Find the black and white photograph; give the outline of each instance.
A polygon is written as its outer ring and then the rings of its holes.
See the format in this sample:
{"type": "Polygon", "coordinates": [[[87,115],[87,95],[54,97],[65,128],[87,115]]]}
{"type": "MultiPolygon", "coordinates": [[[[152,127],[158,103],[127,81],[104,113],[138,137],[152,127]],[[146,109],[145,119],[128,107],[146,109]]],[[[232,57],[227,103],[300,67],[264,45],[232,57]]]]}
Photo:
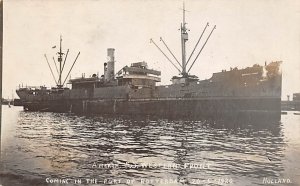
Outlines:
{"type": "Polygon", "coordinates": [[[248,186],[277,185],[300,186],[300,82],[300,1],[294,0],[79,0],[0,0],[1,10],[1,81],[0,186],[75,186],[79,185],[168,186],[202,185],[207,186],[248,186]]]}

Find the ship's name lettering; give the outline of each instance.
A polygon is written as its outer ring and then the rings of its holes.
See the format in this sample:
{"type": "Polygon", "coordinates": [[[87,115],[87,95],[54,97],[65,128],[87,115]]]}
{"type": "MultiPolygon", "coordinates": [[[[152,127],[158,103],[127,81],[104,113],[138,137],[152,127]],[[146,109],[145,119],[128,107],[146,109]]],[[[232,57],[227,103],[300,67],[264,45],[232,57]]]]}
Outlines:
{"type": "Polygon", "coordinates": [[[94,162],[92,165],[92,168],[96,168],[107,169],[118,169],[119,168],[119,164],[107,163],[109,164],[101,164],[103,163],[98,164],[94,162]]]}
{"type": "Polygon", "coordinates": [[[122,164],[118,164],[110,163],[106,164],[98,163],[94,162],[91,166],[92,168],[109,169],[114,169],[125,168],[130,169],[145,168],[156,169],[154,168],[173,169],[210,169],[211,165],[212,164],[206,163],[186,163],[182,164],[170,163],[133,163],[127,162],[122,164]]]}

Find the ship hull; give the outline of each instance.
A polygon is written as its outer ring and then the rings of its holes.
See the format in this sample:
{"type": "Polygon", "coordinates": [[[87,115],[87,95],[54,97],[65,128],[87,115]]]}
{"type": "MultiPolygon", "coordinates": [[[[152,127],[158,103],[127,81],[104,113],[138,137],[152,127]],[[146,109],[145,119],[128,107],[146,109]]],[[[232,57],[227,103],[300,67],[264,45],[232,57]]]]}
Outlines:
{"type": "Polygon", "coordinates": [[[182,99],[163,99],[165,100],[151,99],[146,100],[144,99],[126,100],[122,99],[106,100],[84,100],[86,99],[78,100],[52,101],[32,102],[23,103],[24,109],[30,111],[68,112],[82,114],[113,114],[136,115],[153,115],[167,117],[191,117],[195,118],[200,117],[218,117],[236,115],[263,114],[261,115],[270,114],[280,114],[280,98],[228,98],[198,99],[180,98],[182,99]]]}

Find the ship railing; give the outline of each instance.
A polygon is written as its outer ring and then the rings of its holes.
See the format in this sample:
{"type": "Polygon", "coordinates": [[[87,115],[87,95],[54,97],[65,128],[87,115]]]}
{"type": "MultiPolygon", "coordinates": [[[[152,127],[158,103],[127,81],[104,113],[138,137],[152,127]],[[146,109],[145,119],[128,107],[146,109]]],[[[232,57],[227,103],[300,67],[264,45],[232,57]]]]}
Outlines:
{"type": "Polygon", "coordinates": [[[29,86],[25,85],[27,86],[20,86],[16,87],[16,90],[61,90],[70,89],[67,87],[61,87],[63,88],[54,87],[38,86],[29,86]]]}
{"type": "Polygon", "coordinates": [[[145,75],[129,74],[124,74],[123,77],[125,79],[146,79],[153,80],[159,82],[161,81],[161,78],[155,76],[145,75]]]}
{"type": "Polygon", "coordinates": [[[15,88],[20,89],[50,89],[48,87],[44,86],[29,86],[25,85],[27,86],[19,85],[19,86],[15,88]]]}

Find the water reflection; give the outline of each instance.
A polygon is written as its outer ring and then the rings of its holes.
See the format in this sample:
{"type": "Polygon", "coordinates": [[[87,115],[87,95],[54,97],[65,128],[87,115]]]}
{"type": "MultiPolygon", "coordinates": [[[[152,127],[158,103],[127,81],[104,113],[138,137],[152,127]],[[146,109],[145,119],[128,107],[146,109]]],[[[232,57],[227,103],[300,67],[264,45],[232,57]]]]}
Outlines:
{"type": "MultiPolygon", "coordinates": [[[[285,145],[283,138],[282,125],[277,119],[254,117],[241,117],[225,119],[199,119],[195,120],[181,119],[165,119],[152,117],[102,116],[78,116],[69,114],[28,112],[20,111],[14,130],[6,135],[14,135],[14,140],[5,142],[2,159],[6,169],[23,176],[37,175],[40,180],[48,176],[67,178],[97,178],[102,181],[107,178],[126,179],[139,179],[148,178],[174,179],[180,181],[174,185],[192,184],[193,179],[204,181],[208,179],[225,178],[232,178],[235,185],[260,184],[263,177],[278,177],[284,170],[283,164],[285,145]],[[103,164],[110,164],[119,165],[119,168],[100,168],[96,166],[103,164]],[[185,167],[189,164],[195,164],[210,165],[205,168],[195,168],[185,167]],[[128,167],[129,165],[134,166],[142,164],[160,164],[156,167],[128,167]]],[[[217,186],[222,184],[213,183],[217,186]]]]}

